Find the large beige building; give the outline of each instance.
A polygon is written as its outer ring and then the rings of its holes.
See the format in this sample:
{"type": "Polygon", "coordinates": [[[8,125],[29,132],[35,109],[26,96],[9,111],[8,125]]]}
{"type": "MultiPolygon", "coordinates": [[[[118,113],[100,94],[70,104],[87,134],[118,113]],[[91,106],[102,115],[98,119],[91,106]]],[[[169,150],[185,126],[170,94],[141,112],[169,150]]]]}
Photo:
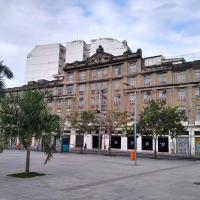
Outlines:
{"type": "MultiPolygon", "coordinates": [[[[162,56],[149,57],[144,59],[140,49],[133,53],[128,50],[121,55],[117,56],[104,52],[103,48],[99,46],[94,55],[83,61],[66,64],[63,70],[63,74],[56,76],[57,80],[51,81],[40,80],[39,82],[31,82],[34,88],[47,89],[54,95],[54,100],[49,102],[49,107],[53,113],[58,113],[64,120],[67,113],[74,111],[92,110],[96,110],[101,107],[102,113],[108,110],[127,111],[134,117],[135,110],[134,109],[135,101],[137,104],[137,118],[144,107],[151,98],[165,100],[168,105],[173,106],[177,106],[180,111],[185,110],[188,117],[188,121],[182,123],[187,127],[187,131],[174,141],[169,137],[162,137],[158,138],[157,149],[161,152],[171,153],[174,152],[182,154],[190,154],[200,153],[200,61],[186,62],[183,58],[171,59],[166,59],[162,56]],[[128,83],[132,88],[122,83],[128,83]],[[134,88],[136,88],[136,97],[134,94],[134,88]]],[[[71,149],[86,143],[88,148],[98,148],[98,142],[96,134],[86,136],[86,138],[81,138],[73,132],[66,137],[71,149]]],[[[113,135],[112,140],[112,148],[124,150],[131,148],[133,138],[122,137],[119,135],[113,135]]],[[[137,142],[137,151],[151,151],[155,148],[151,138],[147,137],[138,137],[137,142]]],[[[108,148],[108,139],[106,134],[102,133],[102,138],[101,142],[102,148],[108,148]]],[[[23,88],[10,88],[6,92],[17,92],[23,88]]]]}

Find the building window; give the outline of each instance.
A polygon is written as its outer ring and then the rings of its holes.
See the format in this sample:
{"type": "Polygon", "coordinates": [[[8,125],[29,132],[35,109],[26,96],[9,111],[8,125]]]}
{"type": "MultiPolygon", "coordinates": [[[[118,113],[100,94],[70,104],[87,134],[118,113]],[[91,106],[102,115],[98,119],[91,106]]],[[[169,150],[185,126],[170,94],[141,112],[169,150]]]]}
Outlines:
{"type": "Polygon", "coordinates": [[[51,105],[53,100],[51,99],[53,98],[48,98],[47,100],[47,104],[50,105],[51,105]]]}
{"type": "Polygon", "coordinates": [[[83,71],[79,72],[79,80],[82,81],[86,80],[86,71],[83,71]]]}
{"type": "Polygon", "coordinates": [[[195,108],[196,112],[196,120],[199,121],[200,121],[200,106],[196,106],[196,110],[195,108]]]}
{"type": "Polygon", "coordinates": [[[159,90],[159,100],[164,101],[162,100],[166,100],[166,95],[167,91],[165,90],[159,90]]]}
{"type": "Polygon", "coordinates": [[[68,81],[69,83],[73,82],[74,78],[74,77],[73,73],[68,73],[68,81]]]}
{"type": "Polygon", "coordinates": [[[114,82],[113,80],[113,87],[115,91],[118,91],[120,88],[120,81],[119,80],[115,80],[114,82]]]}
{"type": "Polygon", "coordinates": [[[177,83],[182,82],[186,81],[185,80],[185,72],[180,72],[176,73],[176,81],[177,83]]]}
{"type": "Polygon", "coordinates": [[[107,82],[99,82],[95,84],[97,85],[96,86],[97,90],[103,90],[107,89],[107,82]]]}
{"type": "Polygon", "coordinates": [[[79,87],[79,93],[84,93],[85,91],[85,84],[80,84],[79,87]]]}
{"type": "Polygon", "coordinates": [[[135,95],[131,93],[130,95],[129,93],[129,104],[131,105],[135,104],[135,95]]]}
{"type": "Polygon", "coordinates": [[[98,91],[101,90],[102,90],[102,82],[98,82],[97,84],[96,82],[96,87],[98,91]]]}
{"type": "Polygon", "coordinates": [[[79,108],[83,108],[84,106],[84,98],[83,97],[79,97],[79,99],[78,104],[79,108]]]}
{"type": "Polygon", "coordinates": [[[114,104],[115,106],[119,106],[120,104],[121,99],[120,95],[115,95],[113,101],[114,99],[114,104]]]}
{"type": "Polygon", "coordinates": [[[91,97],[91,108],[95,108],[96,102],[96,97],[91,97]]]}
{"type": "Polygon", "coordinates": [[[92,78],[95,78],[93,79],[97,78],[97,70],[92,70],[92,78]]]}
{"type": "Polygon", "coordinates": [[[108,74],[107,72],[109,71],[105,68],[104,69],[92,70],[92,78],[94,79],[99,78],[97,79],[102,78],[106,78],[108,74]]]}
{"type": "Polygon", "coordinates": [[[135,73],[136,71],[136,63],[129,63],[129,68],[128,72],[131,73],[135,73]]]}
{"type": "Polygon", "coordinates": [[[47,90],[49,94],[49,95],[53,95],[53,88],[48,88],[48,90],[47,90]]]}
{"type": "Polygon", "coordinates": [[[61,109],[62,104],[62,100],[61,99],[57,99],[56,102],[57,111],[60,111],[61,109]]]}
{"type": "Polygon", "coordinates": [[[166,74],[160,74],[159,77],[159,84],[166,84],[166,76],[167,78],[166,74]]]}
{"type": "Polygon", "coordinates": [[[179,102],[180,101],[184,101],[186,97],[186,90],[184,89],[178,89],[177,92],[179,102]]]}
{"type": "Polygon", "coordinates": [[[102,70],[97,70],[97,78],[102,78],[102,70]]]}
{"type": "Polygon", "coordinates": [[[135,78],[131,77],[133,78],[129,78],[128,80],[128,84],[129,84],[133,87],[135,87],[135,78]]]}
{"type": "Polygon", "coordinates": [[[196,87],[198,88],[195,88],[195,96],[196,98],[200,98],[200,87],[196,87]]]}
{"type": "Polygon", "coordinates": [[[62,96],[63,94],[63,87],[58,87],[57,90],[57,94],[58,96],[62,96]]]}
{"type": "Polygon", "coordinates": [[[106,90],[107,88],[108,90],[108,82],[102,82],[102,89],[106,90]]]}
{"type": "Polygon", "coordinates": [[[119,65],[115,66],[113,66],[113,74],[114,76],[118,76],[121,75],[121,66],[119,65]]]}
{"type": "Polygon", "coordinates": [[[143,99],[144,97],[144,103],[148,103],[150,101],[151,93],[150,91],[145,91],[144,94],[143,99]]]}
{"type": "Polygon", "coordinates": [[[144,78],[144,86],[148,86],[151,85],[151,79],[150,75],[146,76],[144,78]]]}
{"type": "Polygon", "coordinates": [[[92,93],[96,91],[96,83],[92,83],[90,86],[91,91],[92,93]]]}
{"type": "Polygon", "coordinates": [[[69,85],[68,87],[67,85],[67,95],[72,95],[73,91],[73,85],[69,85]]]}
{"type": "Polygon", "coordinates": [[[66,105],[67,109],[72,109],[72,99],[66,99],[66,105]]]}
{"type": "Polygon", "coordinates": [[[106,96],[102,96],[102,106],[106,106],[107,102],[107,97],[106,96]]]}
{"type": "Polygon", "coordinates": [[[184,106],[179,106],[177,109],[178,112],[185,112],[186,111],[186,107],[184,106]]]}
{"type": "Polygon", "coordinates": [[[200,70],[195,70],[195,79],[196,81],[200,81],[200,70]]]}
{"type": "Polygon", "coordinates": [[[103,73],[103,78],[106,78],[108,75],[108,70],[109,69],[106,68],[102,69],[103,73]]]}

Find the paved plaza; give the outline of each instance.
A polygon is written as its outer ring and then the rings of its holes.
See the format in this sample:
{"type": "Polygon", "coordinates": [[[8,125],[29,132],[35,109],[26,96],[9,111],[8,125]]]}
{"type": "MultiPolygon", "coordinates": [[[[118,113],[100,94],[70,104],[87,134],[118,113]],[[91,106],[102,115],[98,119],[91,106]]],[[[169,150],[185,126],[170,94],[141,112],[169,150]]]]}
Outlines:
{"type": "Polygon", "coordinates": [[[128,157],[106,156],[73,154],[73,153],[66,154],[56,153],[54,157],[47,165],[42,165],[46,155],[40,152],[31,152],[31,171],[35,171],[48,174],[46,176],[23,179],[16,178],[5,176],[8,174],[18,172],[23,172],[24,168],[25,151],[6,151],[0,154],[0,200],[58,200],[62,199],[69,200],[118,200],[185,200],[196,200],[200,199],[200,174],[200,161],[170,160],[155,160],[146,158],[138,158],[138,166],[134,166],[128,157]]]}

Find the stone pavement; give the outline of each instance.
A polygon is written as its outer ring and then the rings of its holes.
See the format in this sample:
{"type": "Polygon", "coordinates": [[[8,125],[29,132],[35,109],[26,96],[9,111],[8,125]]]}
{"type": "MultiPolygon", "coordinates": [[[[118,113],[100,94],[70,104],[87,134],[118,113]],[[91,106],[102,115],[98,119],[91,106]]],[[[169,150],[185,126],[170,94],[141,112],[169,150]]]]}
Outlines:
{"type": "Polygon", "coordinates": [[[83,155],[70,153],[66,154],[59,153],[55,154],[53,159],[46,165],[43,165],[45,155],[41,152],[31,152],[31,170],[47,174],[46,176],[40,177],[36,177],[29,179],[21,179],[5,176],[10,173],[21,172],[24,170],[24,164],[25,152],[11,150],[0,154],[0,200],[23,200],[28,199],[33,200],[59,200],[63,199],[68,200],[119,200],[196,200],[200,200],[200,180],[200,161],[174,160],[155,160],[147,158],[139,158],[137,167],[127,157],[107,156],[103,156],[84,154],[83,155]]]}

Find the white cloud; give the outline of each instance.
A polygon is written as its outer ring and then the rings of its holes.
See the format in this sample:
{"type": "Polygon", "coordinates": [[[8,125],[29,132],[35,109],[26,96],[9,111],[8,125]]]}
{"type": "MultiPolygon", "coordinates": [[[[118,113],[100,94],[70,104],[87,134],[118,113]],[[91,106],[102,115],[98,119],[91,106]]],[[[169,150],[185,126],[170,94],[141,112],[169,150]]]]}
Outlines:
{"type": "Polygon", "coordinates": [[[199,34],[200,26],[200,1],[196,0],[139,0],[87,0],[83,1],[79,0],[58,0],[60,1],[48,0],[43,1],[37,0],[12,0],[8,1],[4,0],[0,0],[0,13],[1,21],[0,44],[0,60],[4,60],[11,68],[15,75],[14,81],[9,82],[9,86],[19,85],[23,84],[25,73],[25,68],[26,56],[33,47],[38,44],[59,42],[65,45],[65,42],[77,39],[80,39],[88,41],[93,38],[104,37],[113,37],[122,40],[127,40],[132,49],[142,48],[144,56],[148,56],[156,54],[176,55],[193,52],[200,51],[200,38],[199,34]]]}

